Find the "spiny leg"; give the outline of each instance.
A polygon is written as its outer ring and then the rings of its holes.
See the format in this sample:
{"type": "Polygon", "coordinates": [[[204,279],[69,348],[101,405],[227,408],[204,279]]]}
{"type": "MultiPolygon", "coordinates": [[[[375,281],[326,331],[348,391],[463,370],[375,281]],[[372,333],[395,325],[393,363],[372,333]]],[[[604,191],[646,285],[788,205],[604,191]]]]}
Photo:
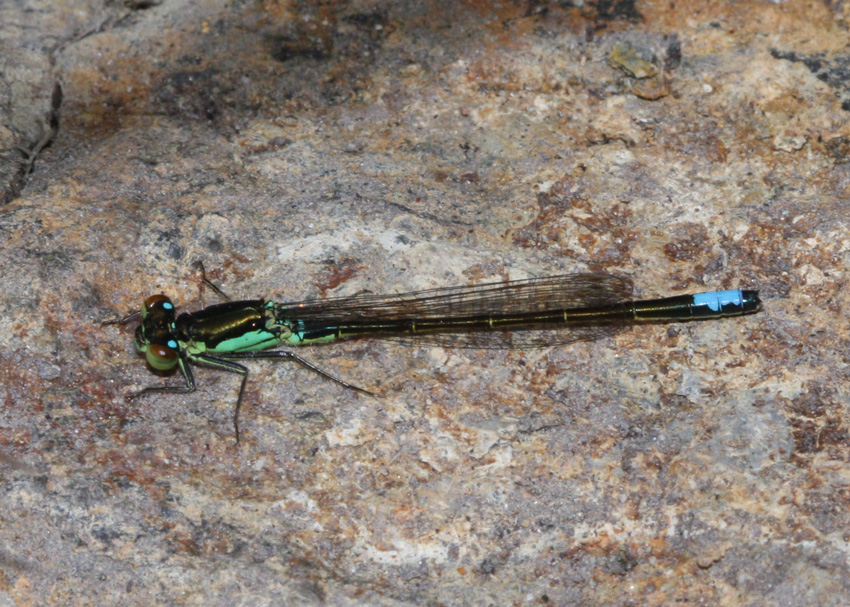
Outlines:
{"type": "MultiPolygon", "coordinates": [[[[293,360],[308,369],[342,386],[375,397],[374,393],[349,383],[332,375],[291,351],[271,351],[222,353],[215,357],[203,354],[196,355],[191,358],[191,362],[197,362],[226,371],[241,374],[242,378],[233,417],[234,430],[237,445],[240,441],[239,418],[244,392],[247,384],[249,369],[241,364],[235,363],[230,359],[282,359],[293,360]]],[[[156,392],[179,393],[189,393],[196,390],[196,383],[190,365],[190,359],[181,352],[180,357],[180,368],[186,380],[186,386],[150,386],[130,396],[129,401],[146,394],[156,392]]]]}
{"type": "Polygon", "coordinates": [[[375,397],[374,393],[349,383],[323,370],[307,360],[290,351],[280,350],[273,350],[271,351],[241,352],[226,353],[218,355],[222,358],[233,359],[283,359],[292,360],[323,377],[332,381],[346,388],[354,390],[375,397]]]}
{"type": "Polygon", "coordinates": [[[186,386],[149,386],[129,396],[127,400],[133,400],[143,395],[154,392],[183,393],[190,393],[196,390],[196,383],[187,357],[182,352],[178,354],[179,358],[179,367],[183,375],[186,382],[186,386]]]}
{"type": "Polygon", "coordinates": [[[137,311],[134,311],[121,318],[103,321],[101,322],[101,326],[116,325],[122,325],[127,323],[133,320],[141,317],[141,312],[137,311]]]}
{"type": "Polygon", "coordinates": [[[242,374],[243,376],[233,418],[235,434],[237,443],[240,441],[239,420],[244,391],[247,384],[249,369],[243,365],[233,362],[232,359],[282,359],[293,360],[308,369],[342,386],[374,397],[375,394],[338,378],[325,371],[303,358],[289,351],[278,350],[276,351],[239,352],[220,353],[214,357],[207,355],[197,355],[195,359],[205,364],[225,370],[242,374]]]}
{"type": "Polygon", "coordinates": [[[211,289],[225,300],[229,301],[233,300],[218,286],[208,279],[203,261],[199,260],[195,264],[198,268],[201,274],[202,283],[210,287],[211,289]]]}
{"type": "Polygon", "coordinates": [[[235,436],[237,444],[240,442],[239,421],[239,415],[241,408],[242,401],[249,373],[249,369],[243,365],[226,360],[221,357],[214,357],[202,354],[195,356],[195,360],[199,361],[207,365],[230,372],[237,373],[242,375],[242,379],[233,417],[235,436]]]}
{"type": "MultiPolygon", "coordinates": [[[[240,439],[238,417],[249,371],[246,367],[240,364],[204,355],[198,355],[192,359],[215,368],[242,375],[242,379],[233,418],[235,437],[238,445],[240,439]]],[[[127,400],[132,400],[147,394],[156,392],[177,393],[190,393],[196,391],[196,384],[188,357],[180,353],[180,368],[186,381],[186,386],[149,386],[129,396],[127,400]]]]}

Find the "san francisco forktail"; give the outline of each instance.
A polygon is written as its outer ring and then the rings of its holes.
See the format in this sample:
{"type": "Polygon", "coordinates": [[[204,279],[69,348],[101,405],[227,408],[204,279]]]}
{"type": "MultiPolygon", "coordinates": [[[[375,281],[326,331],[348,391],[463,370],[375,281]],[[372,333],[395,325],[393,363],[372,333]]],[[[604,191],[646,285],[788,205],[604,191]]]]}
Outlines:
{"type": "Polygon", "coordinates": [[[142,320],[135,332],[135,345],[153,369],[164,371],[179,368],[185,380],[185,386],[151,386],[130,397],[159,392],[189,393],[197,389],[191,365],[200,364],[243,375],[233,417],[237,443],[239,439],[239,412],[249,373],[248,368],[234,360],[269,358],[291,360],[347,388],[371,394],[330,374],[289,350],[270,350],[278,346],[300,346],[358,337],[381,337],[410,342],[472,348],[535,348],[591,340],[612,334],[629,324],[707,319],[755,313],[762,308],[757,291],[736,289],[637,301],[631,300],[632,284],[627,278],[597,273],[578,273],[539,278],[426,290],[394,295],[365,294],[320,300],[279,303],[262,299],[224,302],[177,316],[174,304],[166,295],[148,296],[141,311],[116,322],[125,322],[140,315],[142,320]]]}

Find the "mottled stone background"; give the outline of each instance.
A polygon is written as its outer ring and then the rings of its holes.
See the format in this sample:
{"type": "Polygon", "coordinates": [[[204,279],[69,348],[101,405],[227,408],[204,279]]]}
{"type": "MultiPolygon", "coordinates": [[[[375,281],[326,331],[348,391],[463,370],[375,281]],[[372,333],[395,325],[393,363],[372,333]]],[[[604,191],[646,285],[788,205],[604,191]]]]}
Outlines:
{"type": "Polygon", "coordinates": [[[850,263],[850,40],[845,2],[421,1],[4,0],[0,13],[0,607],[36,605],[446,605],[784,605],[850,605],[847,274],[850,263]],[[641,298],[734,287],[759,288],[766,305],[759,315],[698,323],[644,326],[594,343],[530,351],[457,350],[368,340],[302,349],[304,357],[379,396],[363,396],[287,363],[253,362],[238,446],[230,423],[239,377],[199,368],[197,393],[126,399],[141,387],[181,380],[153,375],[132,347],[132,326],[100,325],[137,308],[145,296],[163,291],[190,309],[217,300],[193,269],[199,259],[231,296],[293,299],[418,289],[590,269],[630,276],[641,298]]]}

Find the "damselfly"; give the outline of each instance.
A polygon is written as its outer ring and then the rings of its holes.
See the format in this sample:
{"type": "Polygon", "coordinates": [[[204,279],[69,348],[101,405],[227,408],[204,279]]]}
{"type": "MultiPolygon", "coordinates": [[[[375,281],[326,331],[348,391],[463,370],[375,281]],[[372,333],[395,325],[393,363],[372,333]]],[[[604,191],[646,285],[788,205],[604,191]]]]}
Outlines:
{"type": "Polygon", "coordinates": [[[185,380],[184,386],[151,386],[130,397],[159,392],[189,393],[197,388],[191,365],[200,364],[243,375],[233,418],[237,443],[239,439],[239,412],[249,372],[248,367],[233,361],[259,358],[291,360],[347,388],[371,394],[324,371],[289,350],[270,350],[278,346],[300,346],[356,337],[376,337],[454,347],[481,348],[529,348],[559,345],[609,336],[628,324],[695,320],[741,315],[760,311],[761,303],[756,290],[728,290],[637,301],[631,300],[632,282],[625,278],[599,273],[581,273],[435,289],[392,295],[360,294],[348,297],[280,303],[261,299],[225,302],[177,316],[175,306],[166,295],[148,296],[141,311],[115,322],[123,323],[141,315],[141,322],[135,333],[136,346],[153,369],[164,371],[179,368],[185,380]]]}

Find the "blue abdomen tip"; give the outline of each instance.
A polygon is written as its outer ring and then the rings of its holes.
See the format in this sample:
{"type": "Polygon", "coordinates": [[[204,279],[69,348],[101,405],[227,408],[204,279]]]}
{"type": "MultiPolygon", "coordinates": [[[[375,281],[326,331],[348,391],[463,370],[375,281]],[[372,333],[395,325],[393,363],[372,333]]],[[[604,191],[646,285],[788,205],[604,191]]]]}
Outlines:
{"type": "Polygon", "coordinates": [[[737,289],[735,290],[721,291],[717,291],[695,294],[693,297],[695,306],[705,306],[714,312],[719,313],[732,307],[743,308],[743,304],[744,298],[741,290],[737,289]]]}

